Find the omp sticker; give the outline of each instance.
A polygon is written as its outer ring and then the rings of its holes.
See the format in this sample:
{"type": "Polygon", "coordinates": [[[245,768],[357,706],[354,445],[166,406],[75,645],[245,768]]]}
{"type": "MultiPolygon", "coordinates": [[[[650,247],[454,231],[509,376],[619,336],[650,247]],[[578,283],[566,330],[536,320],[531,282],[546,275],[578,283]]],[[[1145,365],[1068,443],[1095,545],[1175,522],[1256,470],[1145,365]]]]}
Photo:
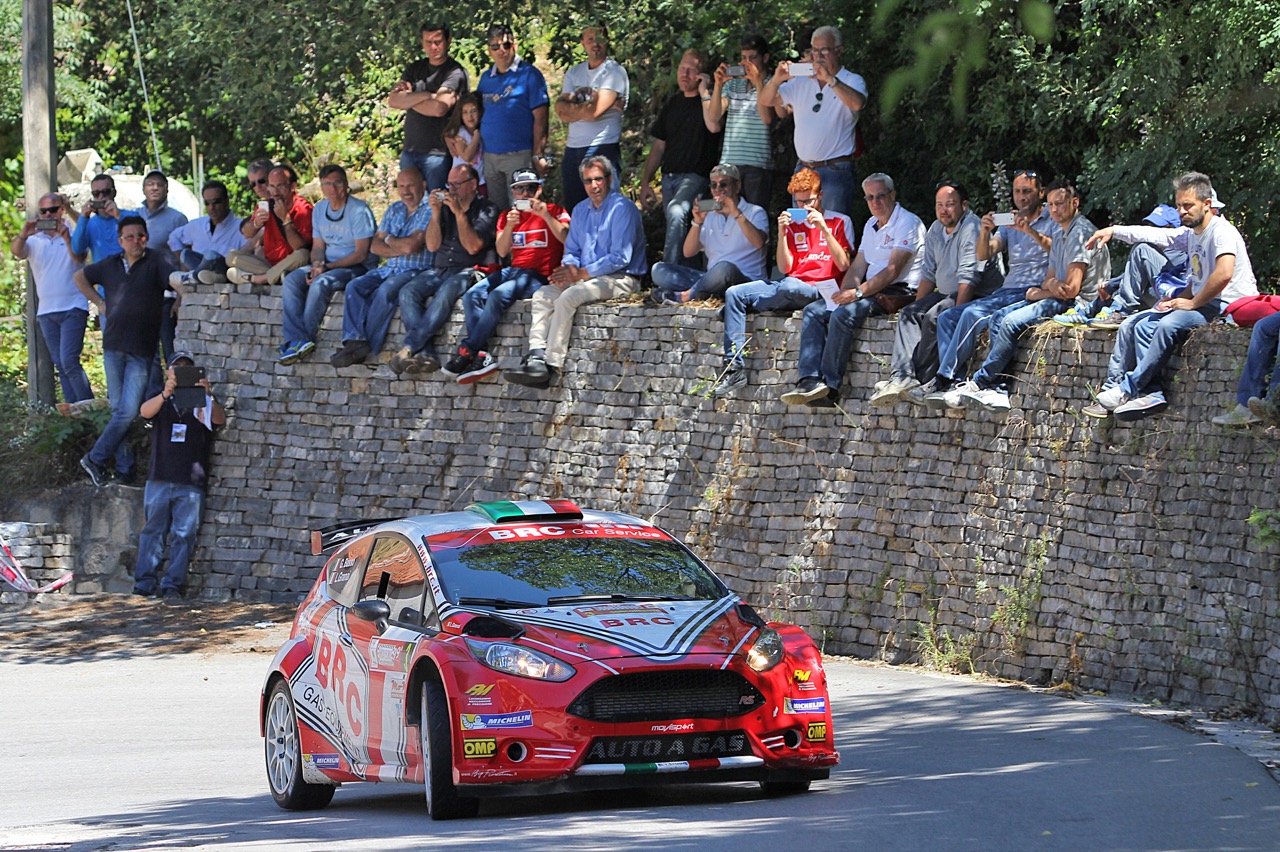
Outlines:
{"type": "Polygon", "coordinates": [[[817,714],[826,712],[826,698],[796,699],[784,698],[784,712],[788,714],[817,714]]]}
{"type": "Polygon", "coordinates": [[[820,722],[811,722],[807,723],[806,739],[810,741],[825,741],[827,732],[827,723],[824,721],[820,722]]]}
{"type": "Polygon", "coordinates": [[[497,715],[493,714],[461,714],[461,722],[463,730],[477,730],[523,728],[532,726],[532,711],[523,711],[515,713],[497,715]]]}
{"type": "Polygon", "coordinates": [[[464,758],[471,759],[488,759],[493,757],[497,750],[497,742],[495,738],[463,738],[463,750],[464,758]]]}

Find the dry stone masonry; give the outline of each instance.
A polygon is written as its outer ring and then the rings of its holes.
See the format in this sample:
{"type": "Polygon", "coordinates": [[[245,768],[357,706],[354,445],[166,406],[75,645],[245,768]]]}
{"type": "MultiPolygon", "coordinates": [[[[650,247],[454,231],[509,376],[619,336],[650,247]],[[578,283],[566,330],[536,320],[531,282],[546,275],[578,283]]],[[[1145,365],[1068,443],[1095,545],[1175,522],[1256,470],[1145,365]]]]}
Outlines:
{"type": "MultiPolygon", "coordinates": [[[[804,625],[828,652],[968,668],[1044,683],[1064,682],[1222,708],[1250,706],[1280,717],[1280,589],[1276,547],[1258,538],[1277,508],[1274,472],[1279,443],[1274,429],[1226,433],[1207,422],[1230,398],[1249,336],[1239,329],[1210,328],[1195,335],[1175,363],[1168,412],[1139,424],[1099,424],[1078,414],[1102,380],[1114,333],[1045,327],[1022,346],[1013,410],[1003,421],[984,413],[920,415],[906,407],[870,409],[863,401],[886,371],[893,321],[873,319],[859,337],[840,412],[788,408],[777,397],[793,382],[799,315],[754,317],[749,386],[731,401],[708,397],[721,360],[721,325],[713,308],[648,308],[632,302],[592,305],[580,310],[565,376],[549,393],[492,380],[463,387],[437,376],[398,381],[383,361],[335,371],[326,361],[340,342],[341,298],[330,308],[315,357],[289,368],[276,365],[281,299],[265,287],[198,287],[183,305],[185,345],[202,357],[228,408],[192,581],[205,598],[293,600],[313,582],[319,562],[309,554],[308,529],[344,519],[389,517],[462,508],[475,499],[558,497],[651,518],[684,539],[759,610],[804,625]]],[[[514,309],[493,340],[504,367],[520,358],[528,319],[527,303],[514,309]]],[[[443,353],[457,339],[459,312],[438,345],[443,353]]],[[[387,348],[401,339],[398,320],[387,348]]]]}

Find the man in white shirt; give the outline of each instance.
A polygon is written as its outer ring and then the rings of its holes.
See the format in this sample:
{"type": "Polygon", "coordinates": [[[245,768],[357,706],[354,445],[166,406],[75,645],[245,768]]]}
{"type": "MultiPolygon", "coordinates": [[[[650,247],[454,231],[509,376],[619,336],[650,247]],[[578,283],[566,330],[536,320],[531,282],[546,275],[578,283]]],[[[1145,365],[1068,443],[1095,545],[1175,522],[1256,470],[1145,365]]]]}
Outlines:
{"type": "Polygon", "coordinates": [[[822,181],[825,208],[846,214],[851,213],[856,183],[856,171],[853,161],[856,125],[867,98],[867,86],[862,77],[842,67],[842,38],[839,29],[824,25],[815,30],[811,38],[810,62],[812,75],[802,75],[803,64],[783,62],[761,92],[757,102],[761,110],[773,108],[779,117],[793,116],[795,122],[794,141],[798,158],[796,170],[807,167],[817,171],[822,181]]]}
{"type": "Polygon", "coordinates": [[[557,117],[569,125],[565,152],[561,165],[565,208],[572,212],[587,196],[579,174],[580,163],[589,155],[603,155],[611,161],[616,182],[621,182],[622,172],[620,140],[623,113],[629,96],[629,78],[624,68],[608,55],[609,39],[607,28],[603,24],[586,27],[580,41],[588,59],[570,68],[564,76],[562,93],[554,104],[557,117]]]}
{"type": "Polygon", "coordinates": [[[228,189],[222,181],[213,180],[206,182],[202,188],[202,196],[207,215],[191,221],[173,230],[168,237],[168,247],[179,261],[183,271],[174,273],[183,284],[194,284],[200,271],[211,269],[219,273],[226,273],[225,257],[229,252],[241,249],[247,241],[241,231],[242,219],[230,213],[228,189]]]}
{"type": "Polygon", "coordinates": [[[1089,247],[1105,245],[1113,236],[1127,242],[1147,242],[1159,248],[1184,248],[1189,256],[1189,286],[1176,297],[1159,300],[1154,308],[1131,316],[1121,324],[1109,364],[1107,378],[1094,403],[1082,409],[1082,414],[1103,419],[1114,413],[1118,419],[1131,422],[1162,411],[1168,405],[1161,384],[1163,370],[1173,352],[1192,330],[1214,320],[1232,300],[1258,294],[1256,281],[1243,239],[1236,227],[1216,213],[1212,205],[1213,189],[1208,175],[1189,171],[1173,181],[1177,207],[1183,227],[1176,229],[1137,226],[1100,228],[1089,240],[1089,247]]]}

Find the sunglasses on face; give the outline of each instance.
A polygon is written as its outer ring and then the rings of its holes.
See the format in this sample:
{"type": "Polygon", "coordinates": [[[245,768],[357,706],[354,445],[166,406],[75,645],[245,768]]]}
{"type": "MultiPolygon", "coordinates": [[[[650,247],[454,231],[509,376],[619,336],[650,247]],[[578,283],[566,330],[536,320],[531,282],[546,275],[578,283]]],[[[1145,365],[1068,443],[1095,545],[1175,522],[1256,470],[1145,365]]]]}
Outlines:
{"type": "Polygon", "coordinates": [[[711,188],[716,189],[729,189],[734,186],[734,182],[731,180],[721,180],[719,181],[711,181],[710,184],[711,188]]]}
{"type": "Polygon", "coordinates": [[[108,198],[114,195],[114,190],[110,189],[106,189],[104,190],[92,190],[91,193],[92,197],[97,198],[108,198]]]}
{"type": "Polygon", "coordinates": [[[583,178],[583,183],[586,184],[604,183],[607,182],[607,178],[602,176],[600,177],[589,177],[583,178]]]}
{"type": "Polygon", "coordinates": [[[887,200],[892,193],[887,191],[874,194],[867,194],[863,197],[867,203],[873,203],[887,200]]]}
{"type": "Polygon", "coordinates": [[[514,45],[512,41],[503,41],[505,42],[489,44],[488,49],[495,52],[499,50],[510,51],[514,45]]]}
{"type": "Polygon", "coordinates": [[[264,185],[268,183],[268,179],[265,177],[257,179],[249,179],[248,183],[250,187],[264,185]]]}
{"type": "Polygon", "coordinates": [[[56,213],[61,210],[61,205],[50,207],[39,207],[39,213],[47,215],[56,213]]]}

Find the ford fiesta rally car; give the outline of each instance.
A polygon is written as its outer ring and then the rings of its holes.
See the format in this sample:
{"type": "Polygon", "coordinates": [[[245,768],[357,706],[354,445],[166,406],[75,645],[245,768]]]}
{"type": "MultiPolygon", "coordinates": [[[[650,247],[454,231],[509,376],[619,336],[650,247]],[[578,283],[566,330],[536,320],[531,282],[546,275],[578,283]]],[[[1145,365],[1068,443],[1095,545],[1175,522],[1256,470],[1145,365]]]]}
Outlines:
{"type": "Polygon", "coordinates": [[[794,625],[767,624],[683,545],[647,521],[621,514],[582,511],[569,501],[478,503],[461,512],[336,526],[312,534],[315,553],[337,548],[297,612],[291,637],[275,656],[262,691],[261,720],[269,784],[276,803],[287,809],[323,808],[343,781],[423,782],[429,813],[438,820],[476,815],[479,797],[698,781],[758,781],[769,794],[801,793],[838,763],[821,655],[809,637],[794,625]]]}

